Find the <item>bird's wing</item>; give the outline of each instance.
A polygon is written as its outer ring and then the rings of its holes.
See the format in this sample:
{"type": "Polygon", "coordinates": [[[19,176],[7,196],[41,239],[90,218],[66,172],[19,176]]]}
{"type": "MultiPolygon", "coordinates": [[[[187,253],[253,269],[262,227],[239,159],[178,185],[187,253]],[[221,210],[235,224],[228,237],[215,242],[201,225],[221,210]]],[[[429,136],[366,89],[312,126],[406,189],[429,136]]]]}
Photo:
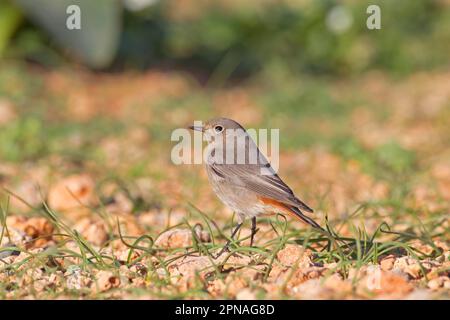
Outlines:
{"type": "Polygon", "coordinates": [[[232,185],[244,187],[258,194],[259,196],[279,201],[280,202],[312,213],[313,211],[310,207],[296,197],[293,192],[281,179],[275,172],[268,162],[261,164],[210,164],[212,171],[217,175],[223,179],[225,179],[232,185]]]}
{"type": "Polygon", "coordinates": [[[258,196],[274,200],[290,206],[293,206],[308,212],[314,212],[311,208],[295,196],[293,192],[280,178],[267,160],[263,153],[262,154],[251,137],[244,131],[240,135],[236,136],[225,137],[224,143],[221,149],[216,143],[210,151],[214,153],[208,162],[212,172],[222,179],[226,179],[229,184],[239,187],[244,187],[256,193],[258,196]],[[249,160],[253,154],[255,163],[249,163],[250,161],[240,164],[239,160],[239,156],[249,160]],[[233,157],[233,164],[227,163],[226,160],[227,150],[233,157]],[[236,150],[243,150],[239,153],[234,151],[236,150]]]}

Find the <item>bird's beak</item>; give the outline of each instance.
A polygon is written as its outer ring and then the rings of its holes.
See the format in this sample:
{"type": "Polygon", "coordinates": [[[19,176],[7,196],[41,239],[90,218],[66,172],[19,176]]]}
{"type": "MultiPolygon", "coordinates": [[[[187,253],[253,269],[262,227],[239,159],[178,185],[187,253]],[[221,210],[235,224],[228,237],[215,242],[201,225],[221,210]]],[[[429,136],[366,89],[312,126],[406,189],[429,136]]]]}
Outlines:
{"type": "Polygon", "coordinates": [[[204,127],[200,126],[189,126],[188,128],[192,130],[197,131],[203,132],[204,131],[204,127]]]}

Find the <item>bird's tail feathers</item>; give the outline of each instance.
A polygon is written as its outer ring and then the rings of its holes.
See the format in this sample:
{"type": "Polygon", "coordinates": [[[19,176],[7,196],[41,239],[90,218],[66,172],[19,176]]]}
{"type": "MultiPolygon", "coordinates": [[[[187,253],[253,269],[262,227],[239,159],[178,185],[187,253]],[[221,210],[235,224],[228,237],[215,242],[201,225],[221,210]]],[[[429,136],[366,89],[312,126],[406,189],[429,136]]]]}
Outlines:
{"type": "Polygon", "coordinates": [[[316,222],[311,218],[308,217],[302,213],[303,212],[299,209],[295,207],[289,207],[289,208],[295,215],[297,217],[304,222],[312,226],[313,227],[323,231],[326,232],[326,230],[324,229],[316,222]]]}

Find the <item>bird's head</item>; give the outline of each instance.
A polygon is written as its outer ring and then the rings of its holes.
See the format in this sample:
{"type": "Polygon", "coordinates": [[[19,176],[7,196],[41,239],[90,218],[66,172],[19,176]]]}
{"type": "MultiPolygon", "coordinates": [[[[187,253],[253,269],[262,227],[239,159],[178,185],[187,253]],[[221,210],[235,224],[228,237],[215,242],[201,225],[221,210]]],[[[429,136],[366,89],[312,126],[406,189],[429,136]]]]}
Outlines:
{"type": "Polygon", "coordinates": [[[240,124],[233,120],[228,118],[214,118],[209,120],[202,126],[192,126],[188,127],[192,130],[204,132],[207,141],[210,142],[214,140],[217,140],[222,137],[224,138],[228,135],[235,135],[240,132],[245,132],[245,130],[240,124]]]}

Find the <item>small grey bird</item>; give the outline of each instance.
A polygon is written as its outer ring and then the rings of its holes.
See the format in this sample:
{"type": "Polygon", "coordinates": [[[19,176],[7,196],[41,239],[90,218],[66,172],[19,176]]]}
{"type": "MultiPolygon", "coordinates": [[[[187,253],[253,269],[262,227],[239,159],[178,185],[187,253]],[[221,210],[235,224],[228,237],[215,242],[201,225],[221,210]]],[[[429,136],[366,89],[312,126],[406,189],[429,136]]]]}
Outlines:
{"type": "MultiPolygon", "coordinates": [[[[312,209],[294,195],[293,191],[284,183],[258,148],[254,141],[240,124],[233,120],[225,118],[218,118],[207,121],[203,127],[190,126],[190,129],[203,132],[208,143],[206,161],[205,165],[210,183],[214,191],[220,200],[237,214],[238,223],[231,235],[232,240],[246,218],[251,218],[252,223],[251,232],[251,247],[253,242],[256,231],[256,217],[265,214],[275,213],[288,214],[314,227],[324,231],[315,221],[305,215],[303,211],[313,213],[312,209]]],[[[228,249],[230,240],[219,254],[228,249]]]]}

